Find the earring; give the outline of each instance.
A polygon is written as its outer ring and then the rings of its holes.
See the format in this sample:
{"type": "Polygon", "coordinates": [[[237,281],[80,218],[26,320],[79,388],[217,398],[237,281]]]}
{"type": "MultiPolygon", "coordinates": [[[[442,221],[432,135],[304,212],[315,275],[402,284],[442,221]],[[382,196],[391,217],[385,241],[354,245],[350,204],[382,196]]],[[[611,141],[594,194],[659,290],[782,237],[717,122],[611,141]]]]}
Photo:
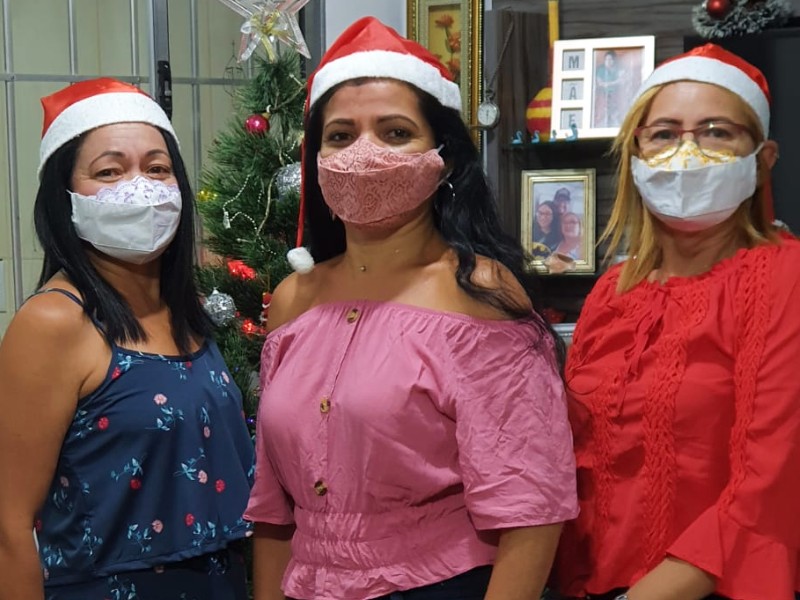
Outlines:
{"type": "Polygon", "coordinates": [[[452,201],[455,202],[456,198],[456,195],[454,187],[452,183],[447,179],[442,182],[442,183],[448,187],[450,191],[452,201]]]}
{"type": "Polygon", "coordinates": [[[331,218],[332,221],[336,221],[337,218],[335,213],[334,213],[330,207],[329,206],[329,211],[331,218]]]}

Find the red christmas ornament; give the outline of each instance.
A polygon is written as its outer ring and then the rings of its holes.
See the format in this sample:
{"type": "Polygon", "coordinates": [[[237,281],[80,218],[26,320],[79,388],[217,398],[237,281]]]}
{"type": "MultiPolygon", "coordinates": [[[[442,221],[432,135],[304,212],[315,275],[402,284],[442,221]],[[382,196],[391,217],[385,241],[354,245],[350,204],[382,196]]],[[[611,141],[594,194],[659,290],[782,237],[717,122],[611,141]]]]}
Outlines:
{"type": "Polygon", "coordinates": [[[252,280],[256,278],[256,271],[247,265],[241,260],[228,260],[226,265],[231,276],[245,280],[252,280]]]}
{"type": "Polygon", "coordinates": [[[243,322],[241,328],[242,332],[248,335],[266,335],[266,330],[262,327],[256,324],[252,319],[246,318],[243,322]]]}
{"type": "Polygon", "coordinates": [[[265,112],[262,114],[254,114],[248,117],[245,121],[245,130],[252,135],[264,135],[269,131],[270,127],[269,120],[265,112]]]}
{"type": "Polygon", "coordinates": [[[711,18],[718,20],[725,18],[731,11],[733,7],[731,0],[707,0],[706,5],[706,11],[711,18]]]}

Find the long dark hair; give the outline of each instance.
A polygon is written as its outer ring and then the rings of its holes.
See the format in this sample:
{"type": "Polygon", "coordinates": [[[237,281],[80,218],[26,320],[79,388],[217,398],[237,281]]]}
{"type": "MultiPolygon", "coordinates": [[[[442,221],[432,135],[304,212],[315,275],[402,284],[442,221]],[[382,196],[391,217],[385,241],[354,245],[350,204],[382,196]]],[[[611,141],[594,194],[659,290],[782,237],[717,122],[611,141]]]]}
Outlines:
{"type": "MultiPolygon", "coordinates": [[[[125,299],[97,271],[91,262],[83,241],[79,238],[72,222],[72,209],[68,191],[78,151],[85,138],[85,134],[66,143],[50,156],[44,166],[34,208],[34,220],[37,236],[44,251],[44,260],[38,283],[40,288],[56,273],[63,271],[82,296],[86,313],[101,322],[108,343],[140,342],[146,339],[146,334],[125,299]]],[[[171,134],[159,129],[167,147],[182,199],[181,215],[176,235],[161,258],[160,288],[162,298],[170,310],[172,334],[176,344],[183,354],[189,353],[192,335],[207,336],[211,330],[211,324],[201,304],[194,280],[194,198],[184,164],[177,145],[171,134]]]]}
{"type": "MultiPolygon", "coordinates": [[[[457,253],[458,265],[455,276],[459,287],[472,297],[488,304],[515,318],[531,318],[528,308],[521,306],[501,290],[492,290],[475,284],[471,278],[476,265],[476,255],[482,255],[497,261],[509,269],[524,288],[538,316],[536,320],[553,338],[559,359],[563,363],[563,342],[541,315],[538,279],[526,267],[527,257],[519,242],[502,229],[493,195],[482,167],[479,153],[459,113],[455,110],[444,106],[429,94],[410,85],[419,98],[421,112],[434,132],[436,145],[442,145],[441,156],[452,169],[448,179],[452,187],[441,185],[434,200],[434,223],[446,242],[457,253]]],[[[345,252],[346,243],[344,227],[340,220],[332,220],[318,183],[316,159],[321,146],[324,107],[335,92],[343,85],[363,83],[364,79],[356,79],[332,88],[312,106],[306,117],[303,160],[305,201],[310,251],[317,263],[345,252]]]]}

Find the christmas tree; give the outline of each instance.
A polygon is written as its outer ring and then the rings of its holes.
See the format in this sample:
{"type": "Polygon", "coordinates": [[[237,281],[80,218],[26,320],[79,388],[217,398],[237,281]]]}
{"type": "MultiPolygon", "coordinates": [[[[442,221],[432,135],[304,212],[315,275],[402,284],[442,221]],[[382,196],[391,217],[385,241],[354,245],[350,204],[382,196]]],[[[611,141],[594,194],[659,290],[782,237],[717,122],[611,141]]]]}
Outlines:
{"type": "Polygon", "coordinates": [[[792,5],[790,0],[706,0],[693,8],[693,24],[697,32],[702,36],[709,39],[720,39],[757,33],[769,27],[781,26],[792,15],[792,5]]]}
{"type": "Polygon", "coordinates": [[[199,287],[206,296],[206,310],[218,326],[216,339],[233,377],[243,394],[246,414],[250,417],[256,412],[259,357],[265,334],[264,323],[272,289],[290,272],[285,253],[294,246],[297,227],[300,171],[299,164],[305,85],[301,78],[300,56],[292,50],[267,59],[256,53],[249,58],[255,75],[233,91],[234,112],[227,127],[217,135],[209,152],[209,164],[201,175],[201,188],[197,195],[199,210],[203,219],[205,247],[217,256],[198,270],[199,287]]]}

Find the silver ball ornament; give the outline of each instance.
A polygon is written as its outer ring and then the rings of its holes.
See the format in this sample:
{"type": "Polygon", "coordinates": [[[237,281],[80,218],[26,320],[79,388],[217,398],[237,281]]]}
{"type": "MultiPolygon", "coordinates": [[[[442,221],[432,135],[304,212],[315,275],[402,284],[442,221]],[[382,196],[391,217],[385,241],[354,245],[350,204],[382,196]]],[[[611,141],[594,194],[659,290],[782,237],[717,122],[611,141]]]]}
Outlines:
{"type": "Polygon", "coordinates": [[[233,297],[214,288],[214,289],[206,298],[204,308],[214,324],[217,326],[223,326],[235,317],[236,312],[236,308],[233,297]]]}
{"type": "Polygon", "coordinates": [[[277,171],[275,181],[278,192],[278,201],[284,201],[289,193],[294,192],[299,194],[301,182],[301,170],[300,163],[296,162],[282,167],[277,171]]]}

